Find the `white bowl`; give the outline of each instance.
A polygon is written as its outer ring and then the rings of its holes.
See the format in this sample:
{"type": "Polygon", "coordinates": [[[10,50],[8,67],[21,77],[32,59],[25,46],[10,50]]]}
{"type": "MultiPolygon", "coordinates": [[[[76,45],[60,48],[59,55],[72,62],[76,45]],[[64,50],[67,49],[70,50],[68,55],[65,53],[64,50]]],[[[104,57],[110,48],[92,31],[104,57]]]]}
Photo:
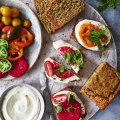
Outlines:
{"type": "Polygon", "coordinates": [[[6,89],[3,93],[0,99],[0,116],[1,120],[5,120],[2,113],[2,104],[6,95],[9,91],[15,87],[20,86],[24,86],[29,88],[34,91],[37,95],[40,101],[40,112],[37,120],[41,120],[43,116],[45,108],[45,106],[43,98],[41,94],[37,89],[30,85],[26,84],[21,84],[17,85],[14,85],[6,89]]]}

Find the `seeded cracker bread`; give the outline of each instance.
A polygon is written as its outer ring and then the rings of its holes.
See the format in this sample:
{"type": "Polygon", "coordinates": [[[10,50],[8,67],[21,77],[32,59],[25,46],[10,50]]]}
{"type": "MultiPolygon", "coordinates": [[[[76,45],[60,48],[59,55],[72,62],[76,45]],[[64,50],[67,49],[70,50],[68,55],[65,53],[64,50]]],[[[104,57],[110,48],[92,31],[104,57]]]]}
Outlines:
{"type": "Polygon", "coordinates": [[[56,28],[54,24],[50,22],[50,20],[46,17],[45,12],[46,8],[47,9],[51,2],[51,0],[34,0],[34,2],[37,12],[39,18],[44,27],[48,33],[50,33],[55,32],[56,28]]]}
{"type": "MultiPolygon", "coordinates": [[[[51,96],[53,97],[55,94],[56,94],[62,91],[67,91],[75,93],[77,95],[73,90],[73,86],[69,86],[56,93],[51,96]]],[[[80,100],[83,107],[84,111],[81,115],[81,118],[83,118],[79,120],[82,120],[84,117],[85,119],[86,113],[85,106],[84,105],[81,100],[80,100]]],[[[57,116],[57,112],[55,106],[53,104],[54,110],[54,114],[56,118],[56,120],[59,120],[57,116]]],[[[52,100],[52,99],[51,97],[51,102],[52,100]]]]}
{"type": "Polygon", "coordinates": [[[108,105],[114,98],[120,90],[120,73],[111,66],[106,62],[102,62],[97,68],[95,71],[91,76],[83,87],[82,86],[81,92],[97,105],[100,109],[105,109],[108,105]]]}
{"type": "Polygon", "coordinates": [[[46,14],[50,21],[56,25],[57,27],[57,29],[56,30],[60,28],[70,21],[70,20],[80,13],[80,12],[84,10],[85,7],[84,4],[83,0],[53,0],[51,4],[46,11],[46,14]]]}

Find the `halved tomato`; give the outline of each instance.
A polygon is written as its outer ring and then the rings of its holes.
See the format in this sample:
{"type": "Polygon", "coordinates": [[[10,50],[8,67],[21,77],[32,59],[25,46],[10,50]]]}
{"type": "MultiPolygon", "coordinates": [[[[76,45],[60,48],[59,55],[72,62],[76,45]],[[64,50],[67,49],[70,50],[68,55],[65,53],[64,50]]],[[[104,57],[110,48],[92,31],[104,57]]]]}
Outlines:
{"type": "Polygon", "coordinates": [[[52,102],[55,104],[59,104],[66,101],[67,99],[67,95],[65,94],[61,94],[57,95],[52,98],[52,102]]]}
{"type": "Polygon", "coordinates": [[[53,69],[54,69],[53,65],[50,61],[46,61],[44,64],[45,71],[49,77],[50,77],[54,75],[53,69]]]}
{"type": "Polygon", "coordinates": [[[26,29],[24,28],[22,28],[20,36],[16,39],[15,38],[14,43],[17,47],[18,46],[22,48],[27,47],[31,45],[34,39],[34,38],[33,34],[26,29]]]}
{"type": "Polygon", "coordinates": [[[6,75],[4,73],[0,72],[0,78],[2,78],[6,75]]]}
{"type": "Polygon", "coordinates": [[[14,77],[19,77],[23,75],[28,69],[28,65],[27,61],[23,58],[21,58],[15,61],[10,62],[12,63],[12,68],[9,72],[10,75],[14,77]]]}

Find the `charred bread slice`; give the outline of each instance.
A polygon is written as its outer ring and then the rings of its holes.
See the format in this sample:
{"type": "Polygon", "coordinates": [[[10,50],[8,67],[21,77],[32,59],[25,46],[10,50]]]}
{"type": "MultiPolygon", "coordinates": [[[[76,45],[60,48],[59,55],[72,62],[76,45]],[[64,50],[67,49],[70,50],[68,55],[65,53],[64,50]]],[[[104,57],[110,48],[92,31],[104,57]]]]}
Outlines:
{"type": "Polygon", "coordinates": [[[54,107],[55,113],[55,117],[56,115],[57,120],[81,120],[85,117],[86,113],[85,111],[85,107],[82,101],[78,97],[75,92],[72,91],[72,87],[68,87],[64,89],[59,92],[58,92],[53,95],[52,96],[52,102],[54,107]]]}
{"type": "Polygon", "coordinates": [[[56,61],[50,58],[46,58],[44,62],[44,65],[46,76],[50,79],[56,82],[64,83],[75,82],[73,81],[78,81],[81,79],[79,77],[74,74],[74,73],[69,70],[68,70],[62,65],[56,61]]]}
{"type": "Polygon", "coordinates": [[[91,76],[83,87],[82,86],[81,92],[97,105],[100,109],[105,109],[114,98],[120,90],[120,73],[106,62],[102,62],[97,68],[93,74],[91,76]]]}
{"type": "Polygon", "coordinates": [[[67,23],[73,18],[77,15],[86,8],[85,7],[83,0],[53,0],[51,4],[46,11],[46,15],[51,22],[55,25],[56,25],[57,29],[55,30],[59,29],[67,23]]]}
{"type": "Polygon", "coordinates": [[[74,73],[79,73],[80,70],[83,66],[83,56],[80,50],[68,43],[62,40],[59,40],[53,43],[53,45],[54,47],[65,61],[65,62],[71,66],[71,68],[76,72],[74,73]]]}

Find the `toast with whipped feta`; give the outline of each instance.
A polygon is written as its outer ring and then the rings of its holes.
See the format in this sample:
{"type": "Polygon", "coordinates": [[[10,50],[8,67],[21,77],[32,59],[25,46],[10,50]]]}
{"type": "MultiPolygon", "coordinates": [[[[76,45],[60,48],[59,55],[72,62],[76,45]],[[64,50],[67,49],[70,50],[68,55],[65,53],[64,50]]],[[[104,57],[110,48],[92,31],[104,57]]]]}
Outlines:
{"type": "Polygon", "coordinates": [[[68,87],[64,89],[59,92],[58,92],[53,95],[52,96],[52,103],[54,107],[55,113],[55,117],[56,115],[57,120],[81,120],[85,117],[86,113],[84,104],[83,103],[80,99],[75,92],[72,91],[71,87],[68,87]]]}
{"type": "Polygon", "coordinates": [[[78,81],[81,79],[71,71],[67,69],[62,65],[58,62],[50,58],[46,58],[44,61],[44,65],[46,76],[50,79],[56,82],[64,83],[75,82],[73,81],[78,81]]]}
{"type": "Polygon", "coordinates": [[[62,40],[57,40],[59,41],[53,42],[54,49],[55,48],[67,64],[69,64],[71,67],[75,72],[75,73],[79,73],[80,70],[83,66],[83,56],[80,50],[68,43],[62,40]]]}

